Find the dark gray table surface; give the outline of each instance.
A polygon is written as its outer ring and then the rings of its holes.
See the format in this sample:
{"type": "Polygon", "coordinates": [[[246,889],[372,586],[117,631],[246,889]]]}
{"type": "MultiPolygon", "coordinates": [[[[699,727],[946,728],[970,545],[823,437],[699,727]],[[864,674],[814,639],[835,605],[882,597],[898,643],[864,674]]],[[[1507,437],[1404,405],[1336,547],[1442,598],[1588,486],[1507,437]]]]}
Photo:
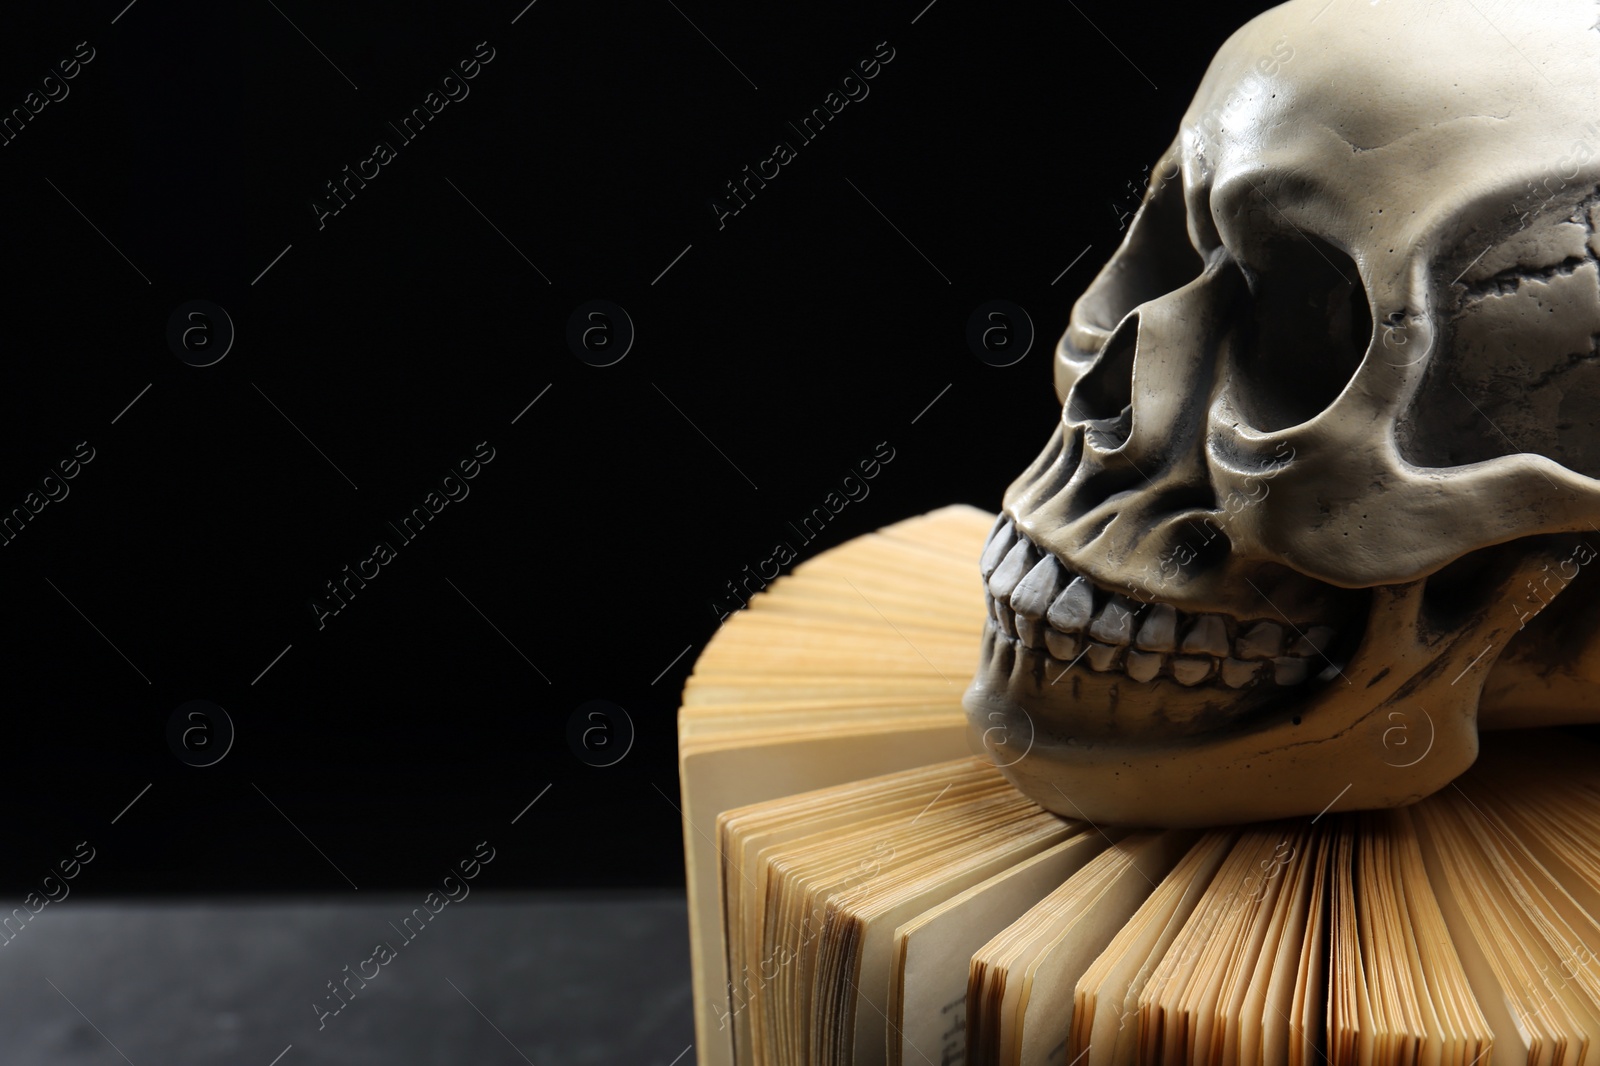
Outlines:
{"type": "Polygon", "coordinates": [[[692,1066],[694,1058],[685,901],[681,894],[654,892],[496,894],[480,891],[442,908],[409,943],[394,928],[423,901],[426,889],[411,893],[333,900],[103,903],[69,899],[47,906],[0,949],[0,1062],[10,1066],[237,1064],[256,1066],[409,1064],[569,1066],[588,1063],[692,1066]],[[372,975],[336,1014],[318,1015],[337,1006],[326,983],[363,969],[372,975]],[[367,962],[379,942],[390,944],[395,956],[383,965],[367,962]]]}

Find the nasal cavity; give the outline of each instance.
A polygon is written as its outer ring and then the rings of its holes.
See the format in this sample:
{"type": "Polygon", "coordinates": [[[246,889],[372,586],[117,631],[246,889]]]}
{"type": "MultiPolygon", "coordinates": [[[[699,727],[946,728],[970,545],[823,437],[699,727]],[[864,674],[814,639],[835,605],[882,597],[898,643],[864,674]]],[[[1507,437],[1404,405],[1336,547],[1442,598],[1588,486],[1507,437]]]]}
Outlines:
{"type": "Polygon", "coordinates": [[[1067,420],[1084,425],[1088,441],[1102,451],[1114,450],[1126,442],[1132,431],[1132,376],[1140,315],[1135,312],[1126,315],[1102,348],[1093,365],[1074,385],[1066,406],[1067,420]]]}

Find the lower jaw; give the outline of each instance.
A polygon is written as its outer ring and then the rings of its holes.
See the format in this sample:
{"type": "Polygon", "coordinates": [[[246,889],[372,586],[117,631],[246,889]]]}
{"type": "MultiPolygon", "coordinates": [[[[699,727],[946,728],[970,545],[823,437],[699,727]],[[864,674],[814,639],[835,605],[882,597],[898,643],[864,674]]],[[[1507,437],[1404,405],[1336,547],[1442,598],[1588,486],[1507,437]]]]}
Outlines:
{"type": "MultiPolygon", "coordinates": [[[[1341,659],[1343,677],[1270,693],[1253,690],[1232,695],[1155,680],[1141,684],[1121,675],[1073,671],[1061,676],[1062,664],[986,629],[982,663],[963,699],[973,753],[991,762],[1021,793],[1055,814],[1101,826],[1213,826],[1409,804],[1443,787],[1469,766],[1477,755],[1476,706],[1481,677],[1453,688],[1449,679],[1463,673],[1493,634],[1475,630],[1434,645],[1393,640],[1378,657],[1341,659]],[[1426,708],[1409,695],[1419,685],[1435,687],[1426,708]]],[[[1418,597],[1415,588],[1383,595],[1377,612],[1406,617],[1418,597]]]]}
{"type": "Polygon", "coordinates": [[[1556,552],[1513,557],[1474,578],[1474,608],[1454,611],[1427,601],[1429,579],[1376,588],[1331,657],[1339,673],[1273,691],[1255,687],[1230,693],[1199,685],[1189,689],[1161,677],[1142,683],[1114,672],[1097,673],[1063,663],[985,626],[980,665],[963,700],[973,752],[989,759],[1016,788],[1050,812],[1100,825],[1206,826],[1405,805],[1444,787],[1474,762],[1478,751],[1477,708],[1484,677],[1516,626],[1499,608],[1541,563],[1555,566],[1556,552]]]}
{"type": "Polygon", "coordinates": [[[1162,676],[1141,683],[1121,672],[1095,672],[1084,663],[1065,663],[999,632],[991,619],[985,625],[978,668],[967,703],[1007,709],[988,712],[1013,718],[1004,731],[1010,745],[1038,741],[1053,743],[1128,743],[1146,739],[1163,747],[1181,739],[1229,733],[1249,728],[1276,711],[1288,716],[1318,685],[1314,679],[1292,687],[1262,686],[1236,690],[1214,685],[1187,687],[1162,676]]]}

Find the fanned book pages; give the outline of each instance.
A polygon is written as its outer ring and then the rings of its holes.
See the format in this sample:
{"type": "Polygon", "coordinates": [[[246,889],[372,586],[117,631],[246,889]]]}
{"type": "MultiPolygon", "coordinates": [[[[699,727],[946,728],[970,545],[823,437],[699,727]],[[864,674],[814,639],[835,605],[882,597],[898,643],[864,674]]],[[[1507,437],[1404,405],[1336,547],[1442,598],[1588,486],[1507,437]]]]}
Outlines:
{"type": "Polygon", "coordinates": [[[1123,830],[1064,819],[1032,805],[968,740],[960,699],[972,675],[985,608],[974,562],[994,516],[953,506],[858,538],[799,566],[729,618],[699,659],[679,712],[680,762],[700,1066],[1097,1066],[1101,1064],[1248,1064],[1252,1066],[1580,1066],[1600,1058],[1600,750],[1568,730],[1488,734],[1479,764],[1452,786],[1409,808],[1192,831],[1123,830]]]}

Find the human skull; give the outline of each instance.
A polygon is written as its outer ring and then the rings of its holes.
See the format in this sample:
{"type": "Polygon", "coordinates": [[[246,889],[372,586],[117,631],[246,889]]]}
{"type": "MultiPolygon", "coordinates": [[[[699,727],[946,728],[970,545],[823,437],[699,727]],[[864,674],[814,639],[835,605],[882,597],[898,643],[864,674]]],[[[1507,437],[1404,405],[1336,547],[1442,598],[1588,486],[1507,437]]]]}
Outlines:
{"type": "Polygon", "coordinates": [[[1047,808],[1098,823],[1202,825],[1409,803],[1443,787],[1476,759],[1479,728],[1600,720],[1600,584],[1586,568],[1600,542],[1600,6],[1589,0],[1516,5],[1468,0],[1294,0],[1249,22],[1216,55],[1120,247],[1075,305],[1053,365],[1063,416],[1042,455],[1010,486],[980,566],[991,606],[977,674],[965,699],[970,726],[1017,786],[1047,808]]]}

